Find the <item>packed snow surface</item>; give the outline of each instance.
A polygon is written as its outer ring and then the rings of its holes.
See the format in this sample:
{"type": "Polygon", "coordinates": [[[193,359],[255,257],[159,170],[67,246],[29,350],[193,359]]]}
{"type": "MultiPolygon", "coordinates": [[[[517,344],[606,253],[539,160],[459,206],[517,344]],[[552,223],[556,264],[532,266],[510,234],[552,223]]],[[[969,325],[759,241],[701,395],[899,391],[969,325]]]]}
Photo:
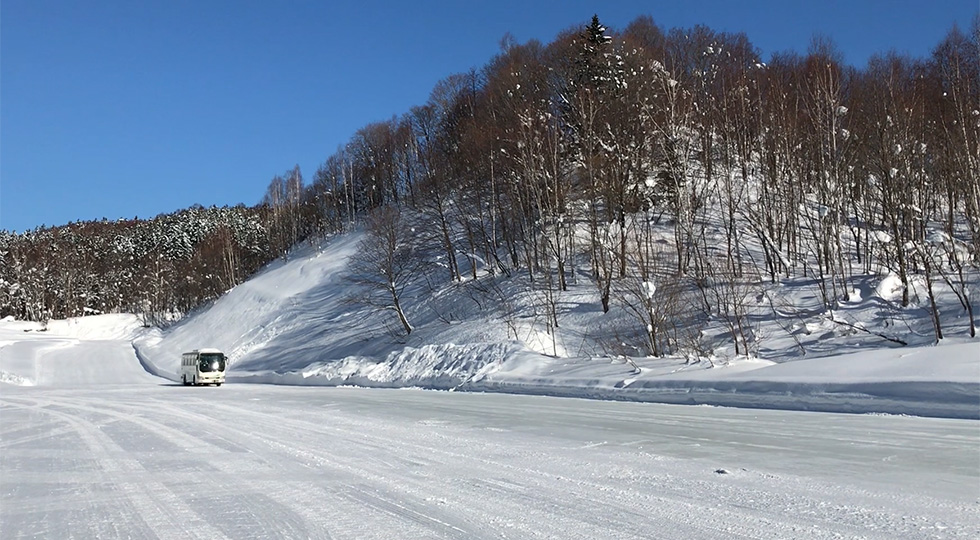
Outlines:
{"type": "MultiPolygon", "coordinates": [[[[82,386],[4,387],[0,401],[0,538],[324,538],[341,539],[434,538],[456,539],[735,538],[976,538],[980,533],[977,422],[970,420],[699,407],[479,393],[233,384],[220,387],[185,387],[161,380],[82,386]]],[[[114,360],[106,367],[126,369],[114,360]]]]}

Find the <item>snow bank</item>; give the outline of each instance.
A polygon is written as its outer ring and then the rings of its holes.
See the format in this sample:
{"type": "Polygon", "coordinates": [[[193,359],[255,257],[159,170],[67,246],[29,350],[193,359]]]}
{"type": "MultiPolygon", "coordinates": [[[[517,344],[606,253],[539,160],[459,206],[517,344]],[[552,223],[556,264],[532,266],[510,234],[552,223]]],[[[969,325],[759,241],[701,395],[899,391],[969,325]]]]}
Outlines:
{"type": "Polygon", "coordinates": [[[741,365],[733,372],[723,367],[692,369],[685,365],[667,373],[669,362],[657,361],[658,367],[644,367],[644,362],[636,363],[640,370],[627,365],[614,366],[606,362],[563,362],[543,373],[528,369],[526,359],[512,370],[506,365],[486,379],[464,385],[462,389],[573,397],[682,404],[856,413],[878,413],[980,419],[980,343],[963,343],[958,345],[877,351],[779,364],[757,363],[762,367],[750,368],[741,365]]]}
{"type": "Polygon", "coordinates": [[[481,380],[497,369],[516,351],[518,345],[505,343],[501,344],[488,343],[459,346],[453,344],[431,345],[415,348],[409,347],[391,354],[382,361],[361,357],[348,357],[337,361],[316,363],[303,370],[283,373],[263,372],[229,377],[230,382],[260,382],[276,384],[339,386],[351,385],[356,386],[386,388],[415,387],[442,390],[455,390],[468,383],[481,380]]]}

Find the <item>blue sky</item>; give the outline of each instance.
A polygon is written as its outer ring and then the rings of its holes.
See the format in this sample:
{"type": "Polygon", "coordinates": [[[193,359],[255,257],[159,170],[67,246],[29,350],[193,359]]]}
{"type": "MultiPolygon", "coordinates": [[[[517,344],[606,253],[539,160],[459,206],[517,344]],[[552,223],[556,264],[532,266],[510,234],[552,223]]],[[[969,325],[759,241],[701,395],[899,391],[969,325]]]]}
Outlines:
{"type": "Polygon", "coordinates": [[[848,62],[861,67],[872,53],[893,50],[926,57],[955,21],[966,31],[978,9],[978,0],[638,1],[388,1],[235,0],[93,1],[4,0],[0,5],[0,229],[22,232],[35,227],[90,219],[146,218],[194,205],[256,204],[273,177],[299,164],[308,183],[317,167],[360,127],[404,112],[425,101],[434,84],[447,75],[481,67],[499,51],[500,38],[509,31],[519,43],[535,38],[547,43],[567,27],[585,25],[596,12],[606,26],[619,29],[644,13],[665,29],[703,24],[719,31],[744,31],[765,57],[782,50],[805,51],[814,32],[833,38],[848,62]]]}

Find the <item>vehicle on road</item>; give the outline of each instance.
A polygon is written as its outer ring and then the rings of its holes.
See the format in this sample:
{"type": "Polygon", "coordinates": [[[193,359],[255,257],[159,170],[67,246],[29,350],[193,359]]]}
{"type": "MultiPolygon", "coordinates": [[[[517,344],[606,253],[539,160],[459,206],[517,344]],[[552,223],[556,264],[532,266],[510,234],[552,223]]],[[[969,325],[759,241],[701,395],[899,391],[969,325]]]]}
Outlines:
{"type": "Polygon", "coordinates": [[[226,357],[220,350],[205,348],[183,353],[180,372],[181,380],[184,385],[207,385],[212,384],[219,386],[225,381],[226,357]]]}

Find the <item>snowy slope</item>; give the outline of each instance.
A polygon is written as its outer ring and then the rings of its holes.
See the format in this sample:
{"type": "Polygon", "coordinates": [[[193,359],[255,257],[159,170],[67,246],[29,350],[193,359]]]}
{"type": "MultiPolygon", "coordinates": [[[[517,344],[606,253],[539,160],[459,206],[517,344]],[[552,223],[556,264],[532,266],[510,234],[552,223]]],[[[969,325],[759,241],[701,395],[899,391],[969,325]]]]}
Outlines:
{"type": "MultiPolygon", "coordinates": [[[[767,359],[724,359],[691,363],[682,359],[635,358],[629,360],[598,355],[575,356],[572,347],[560,346],[559,355],[544,355],[541,336],[528,321],[509,322],[510,326],[525,325],[513,333],[490,312],[462,305],[458,296],[446,291],[427,294],[415,312],[417,331],[405,339],[388,331],[389,315],[351,303],[358,290],[345,280],[346,261],[357,248],[359,234],[336,237],[317,247],[306,246],[225,295],[214,304],[168,330],[148,333],[135,342],[142,359],[158,374],[174,379],[180,352],[201,347],[218,347],[231,356],[229,380],[299,385],[409,387],[526,393],[607,399],[850,412],[875,412],[970,418],[980,418],[980,344],[977,340],[924,347],[871,346],[867,335],[843,333],[825,320],[806,321],[810,356],[780,353],[797,346],[771,339],[767,359]],[[862,352],[848,353],[851,346],[862,352]]],[[[566,345],[601,317],[601,311],[589,305],[589,293],[579,291],[574,312],[564,319],[559,342],[566,345]]],[[[872,316],[877,292],[869,283],[865,306],[856,299],[845,313],[872,316]]],[[[887,295],[887,275],[877,288],[887,295]]]]}
{"type": "MultiPolygon", "coordinates": [[[[230,291],[214,305],[184,320],[164,334],[158,331],[145,336],[138,342],[140,349],[162,373],[176,373],[181,352],[204,347],[213,347],[223,350],[231,358],[234,367],[242,369],[251,362],[254,369],[256,358],[263,367],[279,363],[283,366],[302,365],[317,354],[312,352],[283,354],[283,349],[295,351],[307,348],[321,329],[331,331],[343,322],[344,289],[340,282],[347,258],[357,245],[358,237],[350,236],[333,243],[329,251],[319,252],[308,249],[295,255],[288,263],[276,261],[260,274],[230,291]],[[306,330],[302,336],[294,335],[298,329],[306,330]]],[[[339,345],[332,340],[332,349],[339,345]]]]}

